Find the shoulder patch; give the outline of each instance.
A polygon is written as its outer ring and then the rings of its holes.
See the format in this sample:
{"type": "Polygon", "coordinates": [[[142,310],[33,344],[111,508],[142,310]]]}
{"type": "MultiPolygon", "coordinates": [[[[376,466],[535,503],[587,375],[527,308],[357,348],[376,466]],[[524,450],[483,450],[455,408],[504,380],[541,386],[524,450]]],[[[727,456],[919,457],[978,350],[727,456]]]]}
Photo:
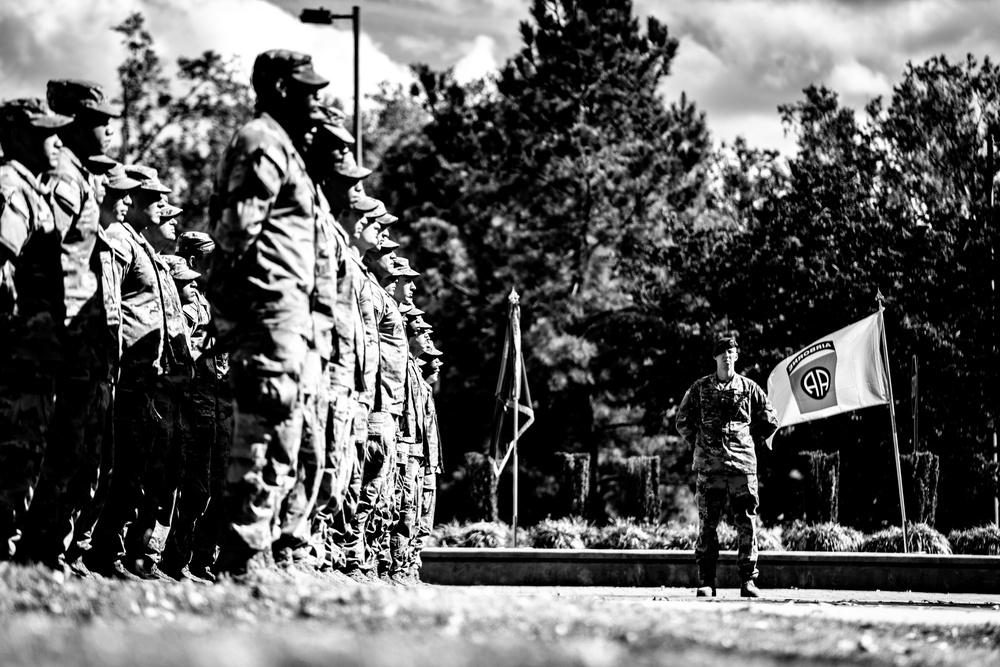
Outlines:
{"type": "Polygon", "coordinates": [[[54,183],[53,193],[55,202],[64,210],[77,216],[82,211],[83,192],[77,183],[69,179],[61,178],[54,183]]]}

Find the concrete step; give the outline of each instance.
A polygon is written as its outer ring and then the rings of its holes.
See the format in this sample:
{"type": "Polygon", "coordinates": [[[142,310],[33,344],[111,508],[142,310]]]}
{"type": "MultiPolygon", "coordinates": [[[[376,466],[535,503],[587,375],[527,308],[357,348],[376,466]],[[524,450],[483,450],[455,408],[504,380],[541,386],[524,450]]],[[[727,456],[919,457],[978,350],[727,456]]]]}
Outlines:
{"type": "MultiPolygon", "coordinates": [[[[693,551],[631,550],[605,550],[433,548],[423,550],[421,578],[428,583],[450,585],[696,587],[698,573],[693,551]]],[[[1000,556],[947,556],[924,554],[839,553],[816,552],[760,552],[758,585],[765,588],[910,591],[957,593],[1000,593],[1000,556]]],[[[736,569],[736,552],[722,551],[718,567],[718,586],[734,587],[739,585],[736,569]]]]}

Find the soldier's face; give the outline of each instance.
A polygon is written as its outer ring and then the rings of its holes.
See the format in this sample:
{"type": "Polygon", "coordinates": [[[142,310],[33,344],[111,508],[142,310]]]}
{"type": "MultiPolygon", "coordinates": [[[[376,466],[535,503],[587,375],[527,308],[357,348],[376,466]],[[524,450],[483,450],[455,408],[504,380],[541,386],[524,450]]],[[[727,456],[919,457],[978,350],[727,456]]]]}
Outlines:
{"type": "Polygon", "coordinates": [[[381,231],[381,225],[377,222],[365,217],[363,221],[364,226],[361,231],[360,238],[365,243],[371,248],[375,248],[379,247],[379,235],[381,231]]]}
{"type": "Polygon", "coordinates": [[[106,188],[104,197],[100,204],[100,220],[101,224],[105,229],[113,223],[123,223],[132,201],[128,192],[109,188],[106,188]]]}
{"type": "Polygon", "coordinates": [[[162,223],[158,226],[159,234],[164,240],[176,242],[176,218],[171,218],[162,221],[162,223]]]}
{"type": "Polygon", "coordinates": [[[151,226],[156,227],[160,226],[163,209],[166,203],[166,194],[139,190],[132,195],[135,205],[129,219],[142,229],[151,226]]]}
{"type": "Polygon", "coordinates": [[[717,373],[720,377],[729,375],[735,372],[735,364],[739,356],[738,350],[733,347],[715,356],[717,367],[717,373]]]}
{"type": "Polygon", "coordinates": [[[197,299],[196,293],[196,289],[194,281],[186,281],[183,285],[180,291],[180,297],[183,304],[187,304],[196,303],[197,299]]]}
{"type": "Polygon", "coordinates": [[[289,80],[285,84],[283,94],[287,118],[298,126],[304,135],[325,119],[319,101],[319,88],[299,83],[294,80],[289,80]]]}
{"type": "Polygon", "coordinates": [[[416,286],[412,280],[403,278],[405,279],[398,280],[394,294],[394,299],[399,303],[412,303],[413,296],[415,292],[416,286]]]}
{"type": "Polygon", "coordinates": [[[111,118],[102,114],[94,113],[80,113],[72,125],[76,137],[75,141],[84,154],[82,157],[106,154],[110,147],[114,132],[111,126],[111,118]]]}

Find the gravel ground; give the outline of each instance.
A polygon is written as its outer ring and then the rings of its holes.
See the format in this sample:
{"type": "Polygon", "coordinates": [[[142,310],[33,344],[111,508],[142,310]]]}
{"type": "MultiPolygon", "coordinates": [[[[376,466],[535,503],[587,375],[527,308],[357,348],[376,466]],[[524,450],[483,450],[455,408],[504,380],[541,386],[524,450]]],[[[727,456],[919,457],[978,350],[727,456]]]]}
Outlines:
{"type": "Polygon", "coordinates": [[[742,601],[734,590],[720,590],[720,598],[697,600],[688,589],[531,587],[360,586],[306,573],[277,573],[250,584],[221,583],[214,586],[69,579],[42,570],[0,564],[0,666],[42,665],[259,666],[355,665],[387,667],[473,665],[843,665],[1000,665],[1000,599],[994,596],[882,592],[774,590],[764,600],[742,601]]]}

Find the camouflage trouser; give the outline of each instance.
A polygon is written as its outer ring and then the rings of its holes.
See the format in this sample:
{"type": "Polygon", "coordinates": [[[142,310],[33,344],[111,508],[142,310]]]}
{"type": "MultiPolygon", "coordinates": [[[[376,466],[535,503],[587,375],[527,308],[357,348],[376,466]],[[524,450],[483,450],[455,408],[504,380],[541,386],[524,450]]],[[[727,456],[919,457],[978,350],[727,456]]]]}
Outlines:
{"type": "Polygon", "coordinates": [[[196,524],[193,538],[191,564],[193,568],[210,569],[216,560],[219,535],[224,517],[222,510],[223,497],[225,489],[227,464],[232,441],[233,415],[233,403],[228,378],[223,378],[218,381],[218,391],[215,418],[215,439],[212,447],[209,468],[209,503],[201,518],[196,524]]]}
{"type": "Polygon", "coordinates": [[[355,407],[352,423],[353,445],[349,447],[345,464],[347,480],[344,495],[344,499],[339,511],[335,513],[323,511],[317,519],[325,525],[325,555],[327,563],[334,569],[344,569],[347,564],[347,544],[354,544],[354,520],[359,504],[362,487],[365,454],[367,447],[369,408],[358,403],[355,407]]]}
{"type": "Polygon", "coordinates": [[[395,454],[396,423],[393,416],[385,412],[372,412],[368,419],[368,433],[361,478],[361,485],[357,508],[344,544],[348,569],[358,568],[369,569],[374,568],[383,533],[379,530],[369,530],[369,524],[373,522],[374,514],[384,487],[388,484],[395,465],[395,454]]]}
{"type": "Polygon", "coordinates": [[[380,574],[386,574],[390,571],[392,558],[391,551],[391,529],[398,520],[399,510],[396,491],[400,486],[402,473],[399,461],[401,456],[398,447],[393,455],[393,463],[387,475],[378,497],[372,519],[369,523],[367,529],[367,539],[371,548],[369,554],[369,565],[380,574]]]}
{"type": "Polygon", "coordinates": [[[75,524],[73,540],[66,553],[66,561],[70,562],[86,554],[92,547],[92,540],[96,526],[109,496],[115,463],[115,419],[116,391],[114,384],[109,384],[109,405],[104,416],[103,424],[95,424],[94,428],[103,429],[97,482],[91,502],[83,508],[75,524]]]}
{"type": "Polygon", "coordinates": [[[292,548],[303,546],[309,542],[311,529],[326,463],[326,427],[329,402],[329,391],[325,376],[325,362],[315,352],[309,352],[300,385],[302,393],[301,407],[302,415],[302,436],[298,452],[294,485],[281,507],[280,524],[282,545],[292,548]]]}
{"type": "Polygon", "coordinates": [[[180,418],[177,423],[181,458],[178,473],[180,478],[177,484],[178,492],[174,514],[170,522],[170,531],[164,550],[163,562],[171,569],[180,569],[191,561],[196,528],[206,510],[210,499],[211,469],[216,439],[217,388],[218,381],[213,367],[200,362],[196,367],[195,377],[181,399],[180,418]]]}
{"type": "Polygon", "coordinates": [[[424,545],[429,538],[433,531],[436,502],[437,488],[436,473],[429,467],[424,467],[421,488],[421,493],[419,506],[417,530],[412,543],[412,551],[411,566],[419,571],[422,564],[420,554],[424,545]]]}
{"type": "Polygon", "coordinates": [[[738,537],[738,548],[737,567],[742,582],[754,579],[758,576],[757,563],[758,553],[756,535],[756,519],[759,502],[757,476],[753,474],[723,472],[715,473],[698,472],[696,481],[699,518],[699,532],[695,553],[700,578],[704,581],[715,581],[716,569],[719,552],[717,529],[728,496],[734,516],[734,522],[738,537]]]}
{"type": "Polygon", "coordinates": [[[143,480],[149,459],[153,453],[157,419],[154,403],[156,380],[144,382],[127,379],[115,388],[114,427],[114,468],[105,502],[93,533],[92,547],[88,555],[88,564],[99,569],[125,556],[125,534],[136,519],[139,507],[147,502],[143,480]]]}
{"type": "Polygon", "coordinates": [[[41,471],[46,445],[46,435],[55,409],[55,383],[49,378],[39,377],[17,378],[6,375],[8,369],[3,369],[5,375],[0,382],[0,560],[6,560],[14,555],[41,471]]]}
{"type": "Polygon", "coordinates": [[[354,423],[359,407],[357,400],[344,388],[332,388],[327,415],[327,425],[325,443],[325,467],[317,502],[318,512],[332,517],[340,512],[344,502],[353,471],[354,450],[352,446],[355,441],[354,423]]]}
{"type": "MultiPolygon", "coordinates": [[[[29,513],[23,541],[27,559],[54,564],[68,553],[71,560],[89,547],[91,525],[75,540],[74,534],[81,515],[89,509],[94,501],[101,474],[105,434],[112,393],[111,384],[96,367],[91,378],[62,378],[57,384],[55,411],[47,438],[46,452],[38,487],[29,513]]],[[[110,439],[106,444],[109,450],[114,444],[110,439]]]]}
{"type": "MultiPolygon", "coordinates": [[[[282,372],[283,368],[294,366],[294,359],[272,359],[261,350],[237,348],[230,355],[230,383],[234,397],[233,440],[227,465],[226,485],[223,497],[224,525],[219,537],[219,571],[241,572],[253,557],[271,548],[280,531],[278,513],[295,482],[304,422],[303,393],[298,375],[282,372]]],[[[303,360],[306,356],[306,341],[299,335],[281,333],[283,349],[303,360]]]]}
{"type": "Polygon", "coordinates": [[[188,389],[188,383],[177,384],[163,378],[157,384],[153,396],[153,433],[152,446],[146,452],[144,460],[138,462],[136,472],[140,477],[142,492],[138,498],[136,519],[128,529],[125,539],[126,552],[131,559],[143,559],[153,563],[159,561],[164,545],[164,537],[157,527],[158,523],[170,527],[179,483],[182,456],[178,425],[181,399],[188,389]]]}
{"type": "Polygon", "coordinates": [[[398,475],[394,504],[397,509],[395,516],[395,522],[390,529],[390,542],[391,562],[389,570],[390,574],[406,571],[412,563],[413,545],[417,530],[422,491],[424,464],[423,457],[408,455],[403,465],[397,465],[398,475]]]}

